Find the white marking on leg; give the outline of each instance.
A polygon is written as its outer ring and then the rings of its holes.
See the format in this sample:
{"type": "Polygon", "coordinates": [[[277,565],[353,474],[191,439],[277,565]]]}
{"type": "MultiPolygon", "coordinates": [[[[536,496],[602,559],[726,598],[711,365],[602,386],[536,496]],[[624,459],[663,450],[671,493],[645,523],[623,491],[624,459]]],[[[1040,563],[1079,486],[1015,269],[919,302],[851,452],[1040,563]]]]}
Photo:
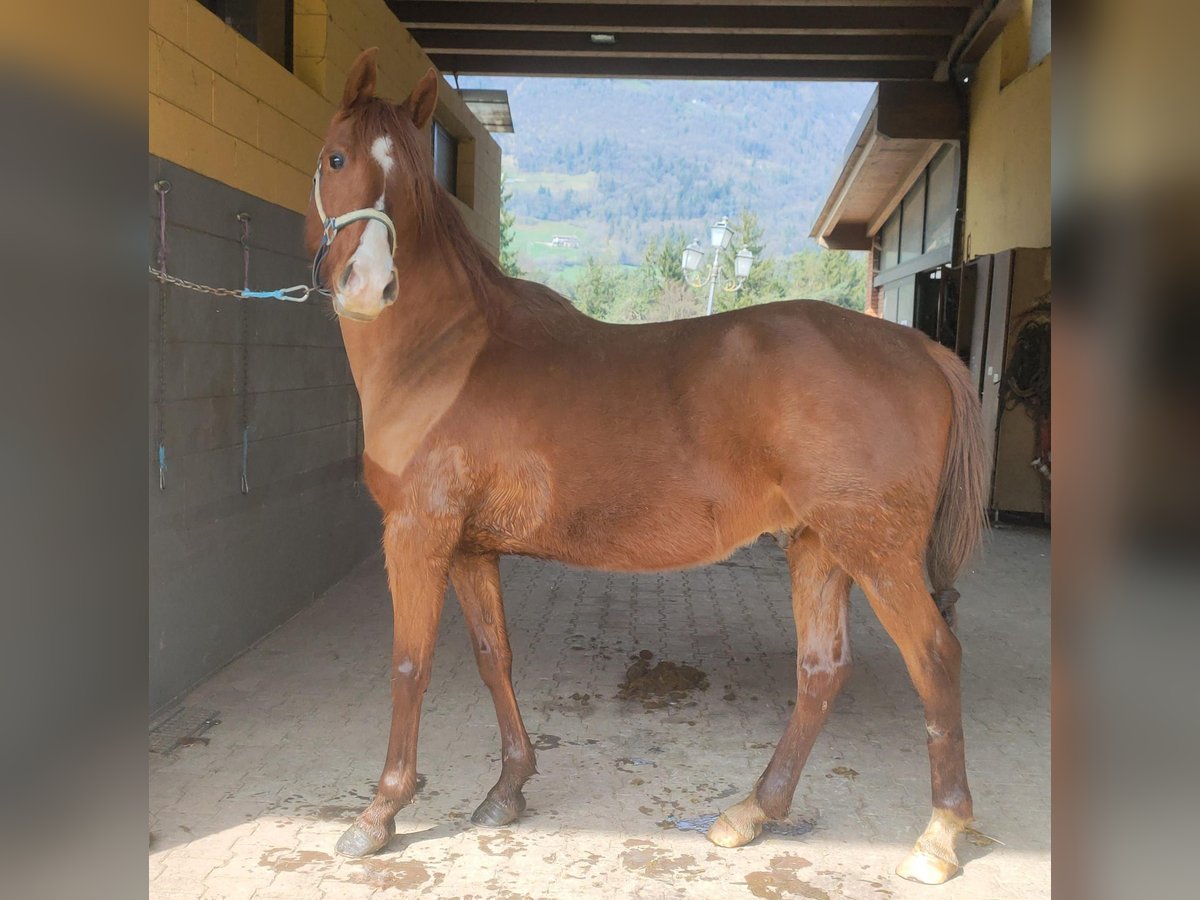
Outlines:
{"type": "Polygon", "coordinates": [[[810,680],[816,676],[831,676],[849,662],[849,643],[847,636],[845,609],[843,607],[836,622],[824,622],[819,619],[809,624],[803,645],[800,649],[800,669],[810,680]]]}

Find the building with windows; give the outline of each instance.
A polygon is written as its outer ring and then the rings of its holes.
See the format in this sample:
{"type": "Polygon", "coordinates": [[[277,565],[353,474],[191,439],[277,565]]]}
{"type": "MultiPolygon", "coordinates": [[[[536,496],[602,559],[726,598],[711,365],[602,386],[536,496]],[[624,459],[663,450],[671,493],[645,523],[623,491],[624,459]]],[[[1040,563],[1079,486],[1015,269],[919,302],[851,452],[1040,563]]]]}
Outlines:
{"type": "Polygon", "coordinates": [[[1025,388],[1014,382],[1016,368],[1025,369],[1030,336],[1048,321],[1050,296],[1050,3],[1043,0],[1008,0],[994,5],[963,40],[949,79],[941,82],[883,82],[870,100],[847,150],[844,164],[812,229],[812,236],[828,248],[866,251],[870,263],[866,303],[867,312],[922,331],[959,353],[976,378],[995,452],[991,507],[1000,512],[1048,515],[1049,424],[1043,412],[1020,400],[1025,388]]]}

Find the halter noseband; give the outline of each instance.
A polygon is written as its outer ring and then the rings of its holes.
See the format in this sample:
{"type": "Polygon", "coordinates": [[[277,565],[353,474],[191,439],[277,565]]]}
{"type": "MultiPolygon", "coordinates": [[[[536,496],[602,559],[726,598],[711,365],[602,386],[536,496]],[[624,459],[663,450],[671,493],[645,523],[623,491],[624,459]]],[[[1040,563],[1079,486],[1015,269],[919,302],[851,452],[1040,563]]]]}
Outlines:
{"type": "Polygon", "coordinates": [[[328,290],[322,287],[320,281],[320,267],[338,232],[347,225],[360,220],[372,220],[383,224],[388,231],[393,261],[397,250],[397,238],[394,223],[386,213],[374,208],[360,208],[335,217],[326,216],[321,197],[321,171],[324,152],[322,147],[315,171],[313,181],[313,194],[316,211],[323,225],[321,241],[313,260],[311,278],[313,288],[327,294],[328,290]]]}

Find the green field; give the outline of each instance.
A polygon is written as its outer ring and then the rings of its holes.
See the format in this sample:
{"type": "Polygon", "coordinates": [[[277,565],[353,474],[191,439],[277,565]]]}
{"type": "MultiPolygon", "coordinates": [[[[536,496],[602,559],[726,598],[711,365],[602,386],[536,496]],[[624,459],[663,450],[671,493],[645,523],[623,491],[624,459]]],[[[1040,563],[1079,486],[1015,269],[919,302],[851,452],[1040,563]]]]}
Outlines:
{"type": "Polygon", "coordinates": [[[521,266],[528,274],[548,283],[553,280],[570,285],[574,284],[590,256],[603,259],[606,255],[607,243],[602,228],[595,223],[572,221],[547,221],[518,217],[516,224],[516,244],[521,266]],[[579,238],[579,248],[550,247],[550,242],[554,235],[571,235],[579,238]]]}
{"type": "Polygon", "coordinates": [[[604,248],[604,239],[594,223],[575,221],[547,221],[518,216],[516,230],[519,252],[529,257],[531,261],[546,262],[561,260],[571,264],[582,264],[589,255],[601,255],[604,248]],[[553,247],[549,244],[555,235],[573,236],[579,238],[580,248],[553,247]]]}
{"type": "Polygon", "coordinates": [[[553,193],[562,193],[568,190],[584,195],[594,192],[597,186],[598,176],[593,172],[574,174],[547,172],[516,172],[509,175],[506,182],[515,195],[528,192],[535,193],[539,187],[544,187],[553,193]]]}

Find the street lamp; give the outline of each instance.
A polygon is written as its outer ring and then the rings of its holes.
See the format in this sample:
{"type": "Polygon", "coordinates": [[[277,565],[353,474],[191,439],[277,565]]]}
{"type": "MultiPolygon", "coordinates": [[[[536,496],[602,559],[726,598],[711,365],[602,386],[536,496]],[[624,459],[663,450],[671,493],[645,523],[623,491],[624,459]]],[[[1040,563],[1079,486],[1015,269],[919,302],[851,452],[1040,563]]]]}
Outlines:
{"type": "Polygon", "coordinates": [[[727,218],[723,217],[722,219],[715,223],[710,228],[710,236],[711,244],[714,249],[724,250],[728,248],[732,240],[733,234],[733,230],[728,223],[727,218]]]}
{"type": "Polygon", "coordinates": [[[754,259],[753,254],[747,247],[743,247],[735,256],[734,266],[735,268],[735,276],[739,283],[743,283],[748,278],[754,259]]]}
{"type": "MultiPolygon", "coordinates": [[[[709,294],[706,314],[711,315],[713,311],[715,289],[721,275],[721,253],[730,246],[733,236],[733,230],[728,223],[727,218],[724,217],[710,226],[710,243],[713,254],[713,261],[707,277],[697,279],[692,277],[700,268],[704,260],[705,250],[698,241],[694,241],[684,249],[681,262],[688,283],[697,289],[709,284],[709,294]]],[[[749,275],[754,258],[753,254],[746,246],[735,255],[734,266],[735,281],[725,283],[721,288],[726,292],[734,292],[741,289],[749,275]]]]}

